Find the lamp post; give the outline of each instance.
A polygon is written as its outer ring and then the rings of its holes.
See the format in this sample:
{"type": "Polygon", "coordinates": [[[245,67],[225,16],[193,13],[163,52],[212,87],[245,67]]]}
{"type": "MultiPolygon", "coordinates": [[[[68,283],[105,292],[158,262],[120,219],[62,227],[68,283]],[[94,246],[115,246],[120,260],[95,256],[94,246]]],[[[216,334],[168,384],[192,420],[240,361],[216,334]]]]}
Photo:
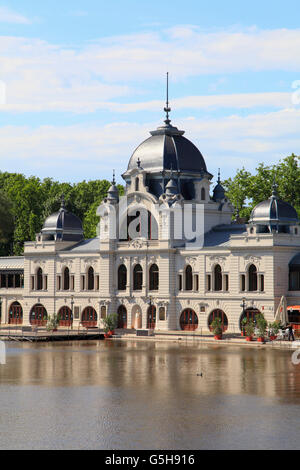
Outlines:
{"type": "Polygon", "coordinates": [[[74,301],[74,297],[75,296],[71,295],[71,317],[72,315],[71,322],[71,329],[73,329],[73,313],[74,301]]]}
{"type": "MultiPolygon", "coordinates": [[[[242,311],[242,321],[245,317],[245,311],[246,299],[244,296],[242,299],[242,304],[239,305],[241,306],[243,310],[242,311]]],[[[241,322],[241,329],[245,335],[244,327],[243,329],[243,325],[241,322]]]]}

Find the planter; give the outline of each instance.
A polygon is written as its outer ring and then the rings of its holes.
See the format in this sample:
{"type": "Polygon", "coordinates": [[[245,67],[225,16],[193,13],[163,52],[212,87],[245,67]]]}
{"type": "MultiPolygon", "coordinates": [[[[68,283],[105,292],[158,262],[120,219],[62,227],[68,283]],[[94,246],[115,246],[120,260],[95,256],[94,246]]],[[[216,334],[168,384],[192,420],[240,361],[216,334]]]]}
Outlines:
{"type": "Polygon", "coordinates": [[[268,338],[272,341],[274,341],[277,337],[277,335],[272,335],[268,338]]]}
{"type": "Polygon", "coordinates": [[[264,343],[265,341],[264,337],[258,337],[257,340],[259,342],[264,343]]]}
{"type": "Polygon", "coordinates": [[[251,336],[246,336],[246,341],[252,341],[253,339],[253,337],[251,336]]]}
{"type": "Polygon", "coordinates": [[[216,340],[221,340],[222,338],[222,334],[218,334],[220,335],[215,335],[214,338],[216,340]]]}

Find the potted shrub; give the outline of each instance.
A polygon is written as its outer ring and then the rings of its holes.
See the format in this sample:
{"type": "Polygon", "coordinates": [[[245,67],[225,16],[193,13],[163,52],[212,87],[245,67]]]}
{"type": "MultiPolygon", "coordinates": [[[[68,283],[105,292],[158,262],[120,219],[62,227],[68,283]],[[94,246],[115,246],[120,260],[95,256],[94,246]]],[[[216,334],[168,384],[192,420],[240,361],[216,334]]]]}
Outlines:
{"type": "Polygon", "coordinates": [[[57,331],[57,328],[59,324],[59,315],[55,314],[51,315],[50,315],[47,320],[47,324],[46,327],[47,331],[57,331]]]}
{"type": "Polygon", "coordinates": [[[221,340],[222,338],[222,334],[223,332],[221,319],[217,317],[217,318],[214,319],[211,324],[211,328],[214,334],[214,338],[217,340],[221,340]]]}
{"type": "Polygon", "coordinates": [[[104,326],[104,332],[105,332],[104,336],[107,338],[111,337],[114,333],[114,329],[115,329],[117,325],[118,315],[116,314],[111,314],[102,319],[104,326]]]}
{"type": "Polygon", "coordinates": [[[267,326],[267,322],[262,314],[257,314],[256,317],[256,325],[258,332],[258,339],[256,339],[260,342],[264,342],[265,338],[266,330],[267,326]]]}
{"type": "Polygon", "coordinates": [[[269,337],[271,341],[272,341],[276,339],[280,328],[280,322],[278,321],[274,321],[274,322],[269,324],[269,337]]]}
{"type": "Polygon", "coordinates": [[[245,331],[245,327],[248,321],[247,317],[244,317],[241,322],[241,336],[245,336],[246,332],[245,331]]]}
{"type": "Polygon", "coordinates": [[[255,328],[255,324],[254,324],[253,320],[249,320],[251,321],[247,321],[246,325],[245,323],[245,328],[246,340],[248,341],[252,341],[253,336],[255,328]]]}

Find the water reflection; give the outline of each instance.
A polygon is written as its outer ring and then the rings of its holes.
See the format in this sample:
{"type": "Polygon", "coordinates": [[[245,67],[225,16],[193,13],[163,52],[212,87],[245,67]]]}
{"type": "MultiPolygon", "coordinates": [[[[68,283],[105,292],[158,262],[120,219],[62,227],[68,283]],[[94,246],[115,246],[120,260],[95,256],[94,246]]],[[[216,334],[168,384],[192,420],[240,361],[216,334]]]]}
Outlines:
{"type": "Polygon", "coordinates": [[[295,418],[300,410],[300,367],[291,364],[291,352],[278,350],[198,345],[189,346],[176,343],[107,341],[103,342],[86,342],[8,345],[7,366],[0,366],[1,411],[0,416],[0,448],[119,448],[123,449],[154,448],[250,448],[287,448],[299,445],[295,440],[295,432],[299,425],[295,418]]]}

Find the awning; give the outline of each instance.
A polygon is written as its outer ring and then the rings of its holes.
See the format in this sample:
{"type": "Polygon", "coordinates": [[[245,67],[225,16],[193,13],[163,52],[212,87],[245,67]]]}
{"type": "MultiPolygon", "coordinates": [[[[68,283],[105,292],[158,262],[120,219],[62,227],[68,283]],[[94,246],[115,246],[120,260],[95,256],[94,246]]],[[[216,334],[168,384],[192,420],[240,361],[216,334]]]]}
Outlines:
{"type": "Polygon", "coordinates": [[[299,310],[300,312],[300,305],[291,305],[293,306],[288,306],[287,309],[290,310],[299,310]]]}

